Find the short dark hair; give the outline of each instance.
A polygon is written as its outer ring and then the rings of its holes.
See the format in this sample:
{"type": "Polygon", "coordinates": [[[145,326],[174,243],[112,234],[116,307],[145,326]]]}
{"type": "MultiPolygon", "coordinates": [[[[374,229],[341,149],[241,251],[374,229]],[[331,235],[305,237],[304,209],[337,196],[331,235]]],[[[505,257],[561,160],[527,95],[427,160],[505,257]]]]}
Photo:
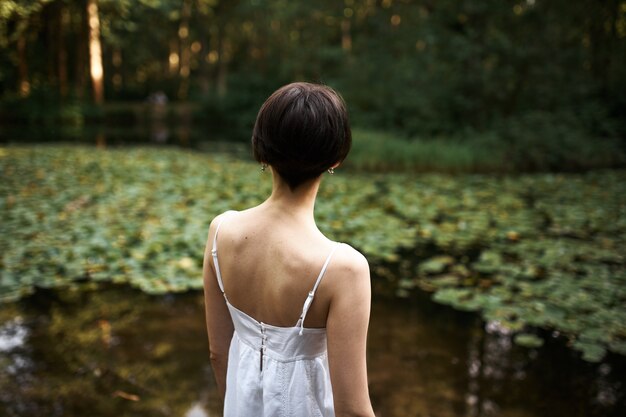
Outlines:
{"type": "Polygon", "coordinates": [[[351,147],[351,133],[346,106],[341,96],[331,88],[323,85],[300,82],[295,82],[282,87],[273,93],[260,108],[252,134],[252,144],[254,156],[257,162],[270,164],[286,182],[292,190],[308,180],[319,177],[326,170],[345,159],[351,147]]]}

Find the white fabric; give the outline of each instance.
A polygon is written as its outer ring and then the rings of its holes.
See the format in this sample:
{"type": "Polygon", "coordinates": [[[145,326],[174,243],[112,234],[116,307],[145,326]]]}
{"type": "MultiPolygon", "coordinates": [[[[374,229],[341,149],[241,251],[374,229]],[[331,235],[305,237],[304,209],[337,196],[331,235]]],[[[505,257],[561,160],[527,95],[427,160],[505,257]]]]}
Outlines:
{"type": "MultiPolygon", "coordinates": [[[[228,362],[224,417],[335,417],[327,356],[326,328],[304,328],[303,322],[316,290],[325,272],[332,255],[339,244],[335,244],[303,306],[302,315],[294,327],[277,327],[260,322],[233,306],[224,295],[234,326],[234,332],[230,346],[228,362]]],[[[217,254],[217,235],[221,222],[217,227],[212,250],[218,284],[224,294],[224,289],[217,254]]]]}

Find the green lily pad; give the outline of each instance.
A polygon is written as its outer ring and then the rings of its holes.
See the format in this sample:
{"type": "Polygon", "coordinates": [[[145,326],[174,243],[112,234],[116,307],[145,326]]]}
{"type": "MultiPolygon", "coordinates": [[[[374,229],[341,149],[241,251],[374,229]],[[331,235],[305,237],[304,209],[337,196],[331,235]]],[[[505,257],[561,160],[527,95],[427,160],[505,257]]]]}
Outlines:
{"type": "Polygon", "coordinates": [[[420,264],[418,269],[419,273],[424,274],[438,274],[444,271],[444,270],[455,262],[454,258],[447,256],[438,256],[428,259],[420,264]]]}
{"type": "Polygon", "coordinates": [[[535,348],[540,347],[544,344],[544,340],[535,335],[527,333],[521,333],[514,336],[514,341],[517,345],[530,348],[535,348]]]}

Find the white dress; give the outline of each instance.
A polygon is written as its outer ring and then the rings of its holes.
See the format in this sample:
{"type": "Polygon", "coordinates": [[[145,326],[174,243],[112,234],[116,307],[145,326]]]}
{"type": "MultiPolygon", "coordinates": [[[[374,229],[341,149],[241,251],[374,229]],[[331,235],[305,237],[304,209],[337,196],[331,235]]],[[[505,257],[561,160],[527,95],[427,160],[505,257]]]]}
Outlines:
{"type": "Polygon", "coordinates": [[[321,281],[332,256],[339,243],[336,244],[326,260],[313,288],[309,293],[303,307],[301,316],[294,327],[277,327],[260,322],[233,306],[226,297],[218,261],[217,238],[221,222],[217,225],[212,252],[218,284],[225,298],[234,326],[234,331],[229,351],[224,412],[224,417],[334,417],[334,408],[327,356],[326,328],[305,328],[303,323],[318,286],[321,281]]]}

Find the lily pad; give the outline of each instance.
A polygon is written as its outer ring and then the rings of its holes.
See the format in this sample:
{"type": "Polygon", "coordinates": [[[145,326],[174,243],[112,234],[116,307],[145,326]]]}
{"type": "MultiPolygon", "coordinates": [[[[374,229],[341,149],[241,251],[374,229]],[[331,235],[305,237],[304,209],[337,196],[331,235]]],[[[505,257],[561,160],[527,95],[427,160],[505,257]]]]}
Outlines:
{"type": "Polygon", "coordinates": [[[515,335],[514,340],[516,344],[524,347],[533,348],[541,347],[543,345],[544,341],[536,335],[527,333],[522,333],[515,335]]]}

